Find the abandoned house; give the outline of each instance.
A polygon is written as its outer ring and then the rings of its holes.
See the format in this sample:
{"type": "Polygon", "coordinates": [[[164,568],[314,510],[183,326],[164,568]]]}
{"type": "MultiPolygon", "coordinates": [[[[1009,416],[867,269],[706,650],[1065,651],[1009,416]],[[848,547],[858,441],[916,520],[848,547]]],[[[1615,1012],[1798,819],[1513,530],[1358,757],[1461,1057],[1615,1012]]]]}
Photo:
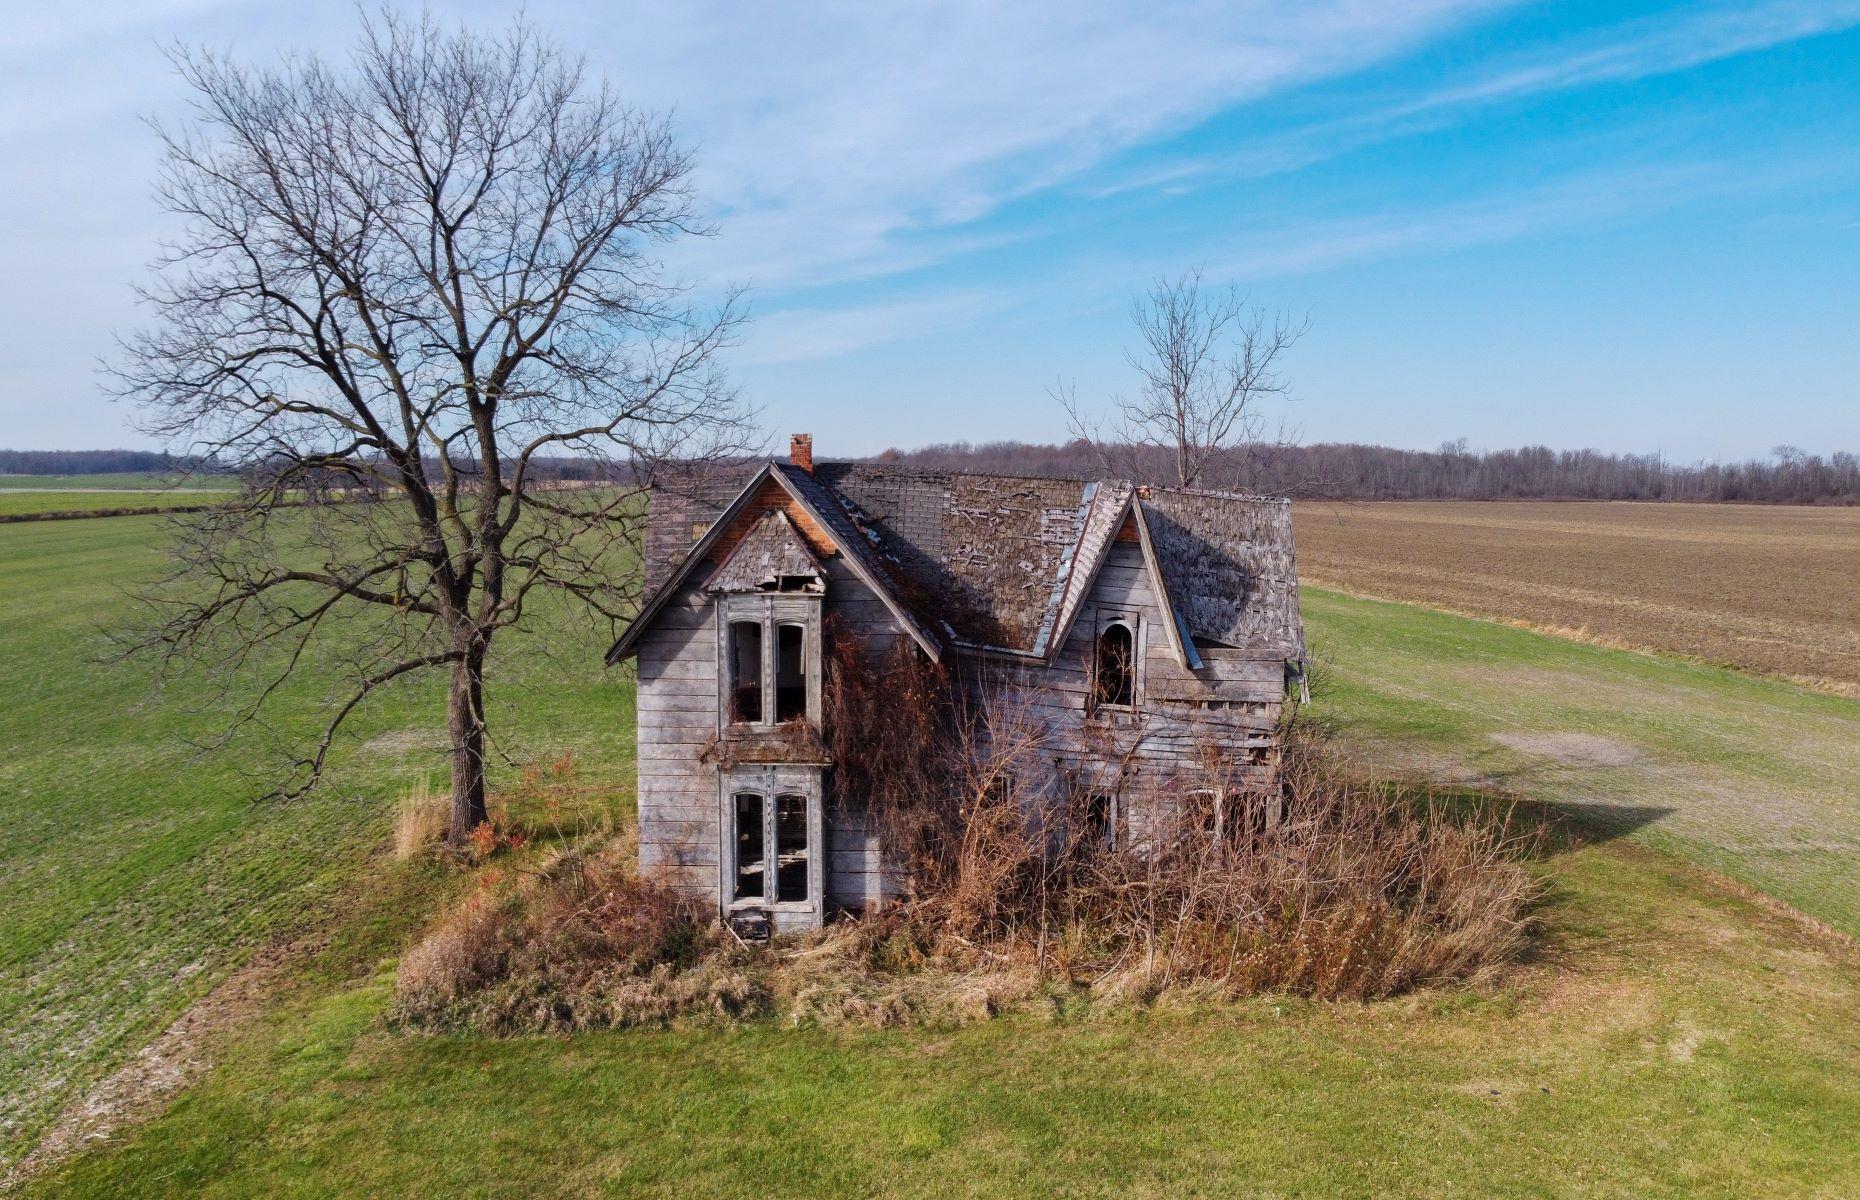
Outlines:
{"type": "Polygon", "coordinates": [[[1288,687],[1300,687],[1305,663],[1288,501],[1210,491],[917,469],[862,462],[814,462],[808,435],[794,436],[789,459],[652,487],[647,529],[645,601],[606,659],[637,659],[639,857],[642,865],[716,901],[722,916],[743,927],[783,932],[816,927],[831,913],[878,903],[892,887],[878,836],[862,818],[859,797],[837,795],[821,737],[823,640],[833,630],[853,630],[877,653],[906,638],[917,653],[990,685],[1017,689],[1052,735],[1051,771],[1069,787],[1088,789],[1090,810],[1113,839],[1127,820],[1119,795],[1147,773],[1190,772],[1209,743],[1220,747],[1263,794],[1277,765],[1276,730],[1288,687]]]}

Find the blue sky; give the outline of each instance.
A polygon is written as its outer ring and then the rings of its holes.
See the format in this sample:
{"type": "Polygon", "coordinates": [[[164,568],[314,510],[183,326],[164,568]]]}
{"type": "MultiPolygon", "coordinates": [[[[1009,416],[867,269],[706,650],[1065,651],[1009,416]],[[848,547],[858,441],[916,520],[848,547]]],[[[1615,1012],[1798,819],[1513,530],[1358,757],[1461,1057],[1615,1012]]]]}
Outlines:
{"type": "MultiPolygon", "coordinates": [[[[1055,440],[1065,429],[1047,390],[1063,378],[1089,399],[1128,390],[1129,300],[1158,275],[1194,266],[1312,324],[1288,362],[1303,437],[1426,447],[1463,435],[1479,448],[1535,442],[1706,458],[1762,454],[1777,443],[1860,450],[1860,2],[1630,5],[1437,0],[1193,4],[846,5],[592,4],[530,3],[532,21],[579,50],[637,105],[668,109],[699,152],[701,192],[721,234],[672,253],[670,267],[695,282],[748,284],[756,317],[731,369],[774,435],[807,428],[826,457],[957,438],[1055,440]]],[[[129,293],[165,224],[147,197],[155,150],[140,116],[176,117],[185,102],[158,49],[173,38],[269,57],[291,47],[341,52],[354,25],[348,5],[144,1],[51,6],[14,16],[0,54],[0,245],[10,286],[1,289],[0,444],[40,448],[140,444],[127,411],[102,399],[94,365],[139,318],[129,293]]],[[[495,25],[513,6],[436,2],[439,15],[495,25]]]]}

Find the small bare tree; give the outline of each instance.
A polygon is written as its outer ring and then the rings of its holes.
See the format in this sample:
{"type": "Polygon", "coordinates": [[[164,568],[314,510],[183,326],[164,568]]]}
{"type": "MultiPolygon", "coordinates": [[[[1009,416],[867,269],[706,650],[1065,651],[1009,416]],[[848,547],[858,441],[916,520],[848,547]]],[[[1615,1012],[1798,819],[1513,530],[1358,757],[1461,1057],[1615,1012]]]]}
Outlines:
{"type": "Polygon", "coordinates": [[[652,246],[696,228],[687,157],[662,119],[626,108],[575,61],[520,22],[493,38],[387,14],[368,20],[346,70],[309,56],[254,70],[215,54],[177,49],[172,58],[193,93],[194,118],[179,132],[156,128],[165,149],[157,197],[183,223],[142,296],[158,318],[114,367],[119,394],[141,405],[146,429],[253,479],[238,499],[185,523],[171,575],[151,593],[157,617],[129,638],[130,650],[264,672],[265,685],[228,727],[263,721],[269,697],[304,662],[340,663],[350,679],[314,745],[294,751],[277,793],[294,796],[316,782],[338,729],[374,692],[425,671],[448,674],[452,845],[486,818],[486,664],[498,633],[527,622],[541,594],[568,595],[595,618],[619,619],[636,597],[641,488],[659,463],[733,454],[749,434],[749,416],[716,365],[738,322],[733,295],[714,311],[691,306],[653,257],[652,246]],[[570,489],[547,479],[550,459],[592,460],[609,486],[570,489]]]}
{"type": "Polygon", "coordinates": [[[1281,359],[1305,333],[1309,322],[1251,307],[1234,287],[1204,293],[1200,271],[1190,271],[1174,279],[1160,279],[1132,307],[1132,319],[1142,340],[1142,349],[1125,356],[1143,380],[1136,396],[1116,399],[1108,421],[1086,413],[1070,384],[1056,389],[1053,397],[1067,412],[1072,434],[1091,444],[1109,474],[1155,483],[1152,465],[1159,451],[1169,459],[1175,484],[1255,488],[1261,476],[1295,440],[1294,430],[1267,415],[1266,402],[1287,397],[1289,385],[1280,372],[1281,359]]]}

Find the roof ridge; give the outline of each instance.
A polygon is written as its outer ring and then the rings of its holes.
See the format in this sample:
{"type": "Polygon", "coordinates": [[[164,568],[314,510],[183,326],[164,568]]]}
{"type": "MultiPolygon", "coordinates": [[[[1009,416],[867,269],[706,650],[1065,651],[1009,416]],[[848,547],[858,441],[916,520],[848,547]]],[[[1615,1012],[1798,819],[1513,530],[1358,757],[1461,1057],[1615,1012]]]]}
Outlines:
{"type": "Polygon", "coordinates": [[[966,468],[934,467],[860,459],[824,459],[816,461],[815,470],[825,467],[850,467],[891,474],[919,476],[942,475],[1001,480],[1025,480],[1082,484],[1093,483],[1135,488],[1146,487],[1154,492],[1259,502],[1289,503],[1291,498],[1287,496],[1237,491],[1229,489],[1143,483],[1115,475],[1024,471],[985,471],[966,468]]]}

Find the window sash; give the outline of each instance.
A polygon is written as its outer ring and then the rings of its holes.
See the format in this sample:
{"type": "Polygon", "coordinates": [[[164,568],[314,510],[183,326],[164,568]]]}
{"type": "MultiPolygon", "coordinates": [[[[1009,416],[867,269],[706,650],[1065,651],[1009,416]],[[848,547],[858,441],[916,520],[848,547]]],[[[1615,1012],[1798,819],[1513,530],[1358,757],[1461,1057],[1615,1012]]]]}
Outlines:
{"type": "Polygon", "coordinates": [[[820,798],[809,789],[774,783],[751,786],[733,785],[728,788],[733,826],[730,833],[730,908],[804,909],[815,904],[816,881],[824,892],[824,830],[819,820],[820,798]]]}
{"type": "Polygon", "coordinates": [[[1091,710],[1131,711],[1140,706],[1142,647],[1138,617],[1125,613],[1100,615],[1091,649],[1089,698],[1091,710]],[[1122,665],[1120,687],[1114,687],[1105,677],[1106,641],[1112,630],[1120,630],[1128,640],[1127,659],[1122,665]]]}
{"type": "Polygon", "coordinates": [[[821,608],[819,600],[786,596],[724,597],[719,618],[719,726],[771,727],[786,719],[801,717],[817,722],[820,718],[821,692],[821,608]],[[737,629],[751,626],[757,629],[759,673],[753,682],[743,680],[737,629]],[[799,630],[798,653],[791,672],[784,672],[782,641],[786,630],[799,630]],[[758,702],[753,717],[738,715],[752,707],[745,701],[752,693],[758,702]],[[784,679],[789,683],[784,697],[784,679]]]}

